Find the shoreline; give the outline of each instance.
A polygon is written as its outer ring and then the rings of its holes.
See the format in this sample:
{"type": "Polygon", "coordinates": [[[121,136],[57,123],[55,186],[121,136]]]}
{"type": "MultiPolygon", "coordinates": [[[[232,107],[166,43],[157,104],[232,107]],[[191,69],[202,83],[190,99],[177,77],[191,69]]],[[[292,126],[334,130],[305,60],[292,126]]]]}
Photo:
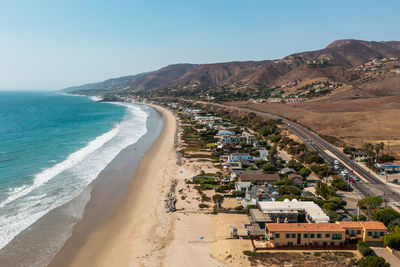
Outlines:
{"type": "Polygon", "coordinates": [[[88,236],[76,239],[67,246],[64,246],[48,266],[108,266],[147,265],[151,262],[160,262],[164,255],[163,250],[172,239],[171,232],[173,225],[173,215],[166,213],[164,206],[164,196],[168,190],[174,176],[177,172],[176,157],[174,145],[174,137],[176,133],[176,119],[170,111],[158,106],[149,105],[163,115],[164,123],[163,128],[159,136],[147,151],[140,161],[133,178],[129,184],[126,195],[116,206],[112,214],[93,229],[88,228],[84,231],[90,231],[88,236]],[[76,244],[79,249],[74,249],[76,244]]]}

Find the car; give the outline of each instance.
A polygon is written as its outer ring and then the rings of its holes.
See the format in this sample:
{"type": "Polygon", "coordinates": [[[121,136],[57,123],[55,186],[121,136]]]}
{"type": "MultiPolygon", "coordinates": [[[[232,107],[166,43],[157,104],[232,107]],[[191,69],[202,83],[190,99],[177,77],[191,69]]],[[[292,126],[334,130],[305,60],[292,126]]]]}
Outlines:
{"type": "Polygon", "coordinates": [[[359,178],[355,176],[355,177],[352,178],[356,181],[359,181],[359,178]]]}
{"type": "Polygon", "coordinates": [[[339,161],[337,160],[335,160],[334,163],[335,165],[339,165],[339,161]]]}
{"type": "Polygon", "coordinates": [[[334,168],[336,170],[338,170],[340,167],[337,165],[335,165],[334,168]]]}
{"type": "Polygon", "coordinates": [[[350,180],[350,183],[355,183],[355,180],[352,178],[350,178],[349,182],[350,180]]]}

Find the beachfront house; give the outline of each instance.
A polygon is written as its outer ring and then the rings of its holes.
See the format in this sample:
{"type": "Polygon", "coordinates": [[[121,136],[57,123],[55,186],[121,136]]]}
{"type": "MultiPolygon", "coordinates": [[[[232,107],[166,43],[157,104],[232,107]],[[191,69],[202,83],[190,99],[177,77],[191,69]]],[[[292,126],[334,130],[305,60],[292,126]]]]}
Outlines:
{"type": "Polygon", "coordinates": [[[383,223],[375,221],[370,221],[366,222],[347,222],[325,223],[265,223],[266,235],[266,242],[268,247],[282,247],[301,246],[305,248],[310,247],[315,247],[328,246],[332,247],[337,246],[343,246],[347,244],[352,244],[355,246],[359,239],[366,242],[371,246],[384,246],[384,237],[387,233],[387,229],[383,223]]]}
{"type": "Polygon", "coordinates": [[[242,202],[242,206],[246,207],[249,205],[257,205],[259,200],[260,201],[274,201],[280,197],[279,193],[275,191],[274,187],[271,185],[265,186],[261,186],[255,185],[250,188],[250,189],[246,191],[245,197],[242,202]]]}

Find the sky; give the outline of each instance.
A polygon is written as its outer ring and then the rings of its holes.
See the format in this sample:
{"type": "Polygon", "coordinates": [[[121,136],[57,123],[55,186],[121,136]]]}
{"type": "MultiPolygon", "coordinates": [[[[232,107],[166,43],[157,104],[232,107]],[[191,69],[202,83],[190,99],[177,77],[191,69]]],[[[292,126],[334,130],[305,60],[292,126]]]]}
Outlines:
{"type": "Polygon", "coordinates": [[[281,0],[277,1],[261,0],[147,0],[140,1],[132,0],[66,0],[0,0],[0,90],[55,90],[91,82],[101,81],[106,79],[156,70],[169,64],[182,63],[211,63],[218,62],[273,59],[281,58],[292,53],[321,49],[334,40],[348,38],[379,41],[400,40],[400,21],[399,17],[400,1],[340,0],[281,0]]]}

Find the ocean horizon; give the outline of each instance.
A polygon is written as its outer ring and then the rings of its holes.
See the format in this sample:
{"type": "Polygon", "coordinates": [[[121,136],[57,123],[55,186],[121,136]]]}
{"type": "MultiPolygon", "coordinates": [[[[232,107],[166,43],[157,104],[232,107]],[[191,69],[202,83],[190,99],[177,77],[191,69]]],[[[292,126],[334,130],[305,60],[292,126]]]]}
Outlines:
{"type": "MultiPolygon", "coordinates": [[[[99,102],[93,101],[85,96],[74,96],[51,92],[12,92],[2,91],[0,95],[0,150],[0,233],[0,251],[21,232],[25,231],[49,212],[71,201],[82,193],[98,176],[106,167],[122,150],[135,143],[147,132],[146,124],[149,114],[148,107],[130,104],[99,102]]],[[[77,220],[82,216],[84,208],[90,198],[86,198],[74,212],[77,220]]]]}

